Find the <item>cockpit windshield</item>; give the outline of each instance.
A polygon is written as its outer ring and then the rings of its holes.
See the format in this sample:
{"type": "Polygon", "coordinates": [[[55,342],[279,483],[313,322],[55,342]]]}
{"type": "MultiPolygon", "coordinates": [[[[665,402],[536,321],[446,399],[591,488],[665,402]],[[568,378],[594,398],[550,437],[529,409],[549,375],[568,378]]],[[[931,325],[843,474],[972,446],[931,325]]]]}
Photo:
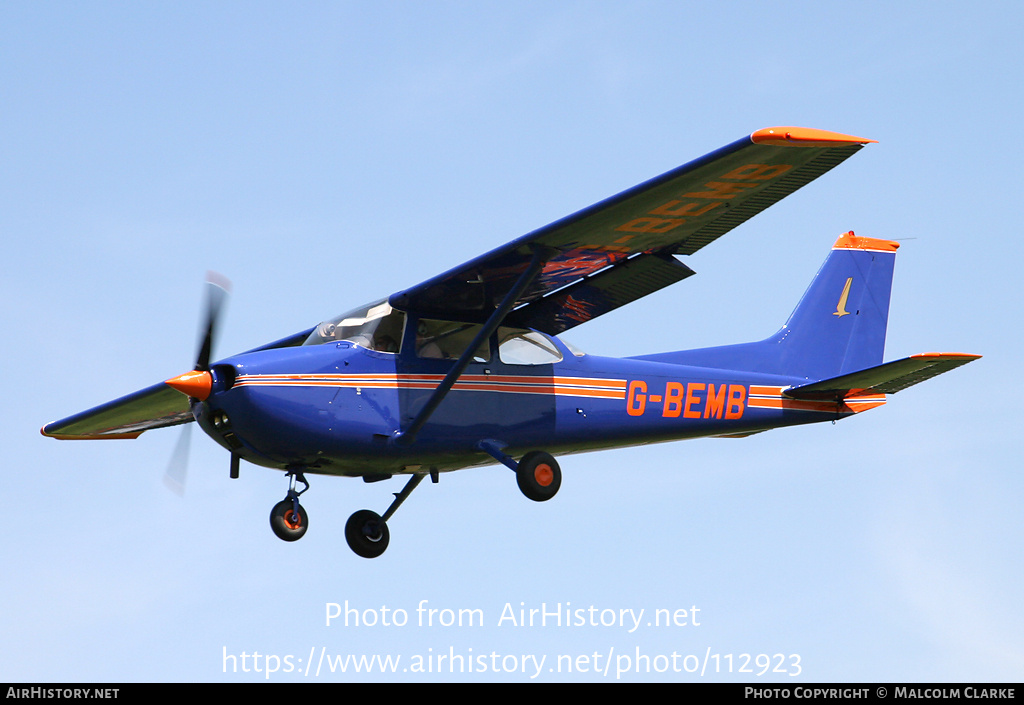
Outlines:
{"type": "Polygon", "coordinates": [[[314,345],[342,341],[349,341],[357,345],[380,352],[397,353],[400,349],[405,323],[405,314],[390,307],[385,299],[359,308],[319,324],[302,345],[314,345]]]}

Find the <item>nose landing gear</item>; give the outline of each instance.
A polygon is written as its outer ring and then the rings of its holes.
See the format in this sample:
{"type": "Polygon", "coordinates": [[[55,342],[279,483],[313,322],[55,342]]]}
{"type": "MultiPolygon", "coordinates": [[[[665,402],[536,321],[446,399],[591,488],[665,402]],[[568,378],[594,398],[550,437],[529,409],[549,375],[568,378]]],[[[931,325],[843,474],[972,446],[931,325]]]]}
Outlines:
{"type": "Polygon", "coordinates": [[[298,497],[309,488],[309,484],[305,479],[301,471],[288,471],[289,488],[286,498],[274,506],[270,515],[270,522],[273,532],[282,540],[291,542],[300,539],[306,532],[308,528],[308,516],[305,510],[299,503],[298,497]],[[303,489],[297,491],[295,487],[297,481],[303,485],[303,489]]]}

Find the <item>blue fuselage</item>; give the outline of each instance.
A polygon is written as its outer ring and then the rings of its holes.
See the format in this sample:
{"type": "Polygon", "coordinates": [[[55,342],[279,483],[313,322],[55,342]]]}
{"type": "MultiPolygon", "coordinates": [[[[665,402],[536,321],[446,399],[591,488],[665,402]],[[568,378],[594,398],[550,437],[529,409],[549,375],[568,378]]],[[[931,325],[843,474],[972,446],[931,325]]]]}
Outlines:
{"type": "Polygon", "coordinates": [[[564,357],[559,363],[538,365],[506,364],[497,359],[471,363],[410,446],[394,444],[394,437],[411,422],[452,365],[452,361],[424,359],[411,354],[377,352],[349,342],[257,351],[226,359],[215,365],[213,394],[192,409],[198,421],[213,438],[246,460],[265,466],[341,475],[376,475],[433,470],[445,471],[496,462],[479,448],[481,441],[492,441],[513,456],[538,448],[557,454],[707,436],[740,435],[776,427],[838,418],[856,411],[843,404],[787,400],[781,391],[806,380],[643,360],[577,356],[555,339],[564,357]]]}

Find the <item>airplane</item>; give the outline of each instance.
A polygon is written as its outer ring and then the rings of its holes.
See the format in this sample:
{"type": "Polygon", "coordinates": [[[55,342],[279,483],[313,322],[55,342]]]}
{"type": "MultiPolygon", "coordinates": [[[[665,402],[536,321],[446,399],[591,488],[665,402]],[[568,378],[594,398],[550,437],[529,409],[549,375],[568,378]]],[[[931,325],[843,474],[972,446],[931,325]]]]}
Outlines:
{"type": "Polygon", "coordinates": [[[286,472],[288,493],[271,511],[270,524],[277,537],[292,542],[306,534],[310,518],[300,502],[309,474],[359,477],[370,483],[401,475],[409,478],[385,512],[355,511],[344,526],[347,543],[359,557],[378,558],[389,545],[391,516],[427,475],[436,484],[441,473],[499,463],[514,471],[521,494],[536,502],[548,501],[559,491],[562,474],[556,455],[699,437],[740,437],[784,426],[840,420],[884,404],[888,395],[980,358],[970,353],[926,353],[882,363],[897,241],[841,234],[789,319],[778,332],[762,341],[617,359],[586,354],[559,337],[564,332],[695,274],[676,257],[691,254],[834,167],[874,140],[809,128],[775,127],[756,131],[720,149],[512,241],[419,284],[253,350],[215,361],[211,349],[227,285],[215,279],[208,280],[208,307],[195,369],[41,428],[42,434],[59,439],[127,439],[152,429],[195,423],[230,453],[230,477],[238,478],[241,460],[286,472]]]}

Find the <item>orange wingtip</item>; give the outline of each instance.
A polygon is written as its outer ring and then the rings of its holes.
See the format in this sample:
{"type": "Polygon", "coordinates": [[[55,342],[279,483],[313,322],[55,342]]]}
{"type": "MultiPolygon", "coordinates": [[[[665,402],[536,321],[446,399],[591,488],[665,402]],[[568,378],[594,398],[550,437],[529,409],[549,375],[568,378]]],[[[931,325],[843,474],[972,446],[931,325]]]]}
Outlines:
{"type": "Polygon", "coordinates": [[[186,373],[165,381],[165,384],[186,395],[197,399],[204,402],[209,396],[212,388],[212,376],[209,372],[196,370],[186,373]]]}
{"type": "Polygon", "coordinates": [[[976,359],[980,359],[982,356],[977,354],[961,353],[950,353],[930,352],[911,355],[910,358],[929,358],[958,359],[962,359],[967,361],[971,361],[976,359]]]}
{"type": "Polygon", "coordinates": [[[839,133],[807,128],[786,126],[766,128],[754,132],[751,136],[751,141],[756,144],[779,146],[832,147],[846,144],[864,144],[878,141],[839,133]]]}
{"type": "Polygon", "coordinates": [[[833,249],[854,249],[887,252],[895,252],[900,246],[897,241],[860,237],[856,236],[852,230],[840,236],[833,246],[833,249]]]}

